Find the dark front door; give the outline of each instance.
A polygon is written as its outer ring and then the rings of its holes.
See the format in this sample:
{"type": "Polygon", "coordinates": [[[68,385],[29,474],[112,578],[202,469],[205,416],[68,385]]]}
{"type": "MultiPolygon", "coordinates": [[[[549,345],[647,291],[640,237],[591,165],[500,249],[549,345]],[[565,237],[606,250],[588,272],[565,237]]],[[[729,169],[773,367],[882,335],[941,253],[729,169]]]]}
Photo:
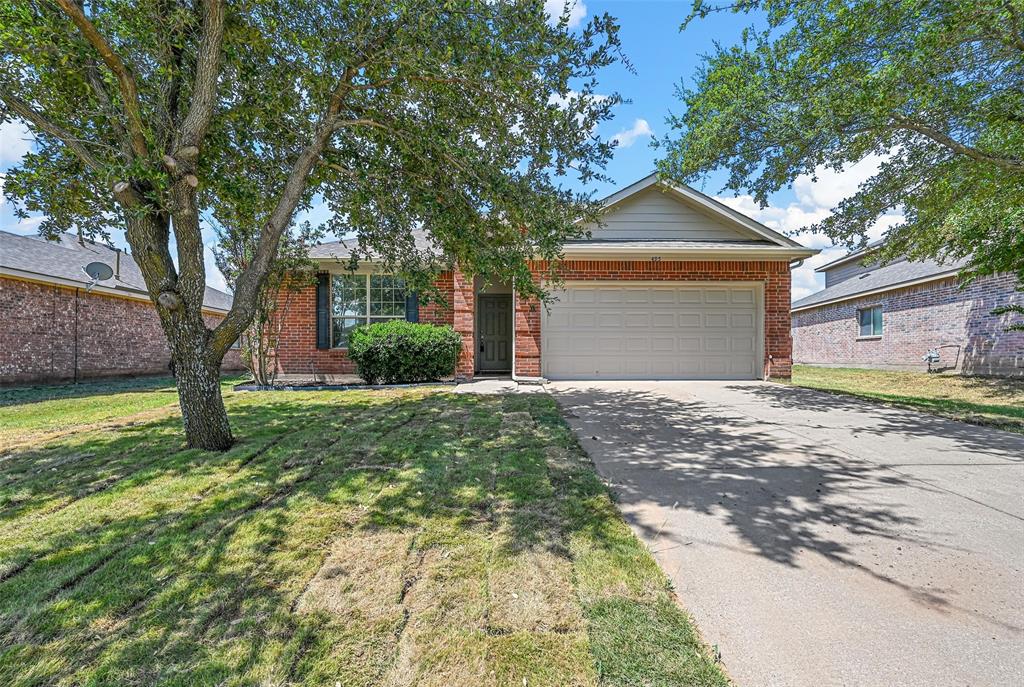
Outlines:
{"type": "Polygon", "coordinates": [[[489,371],[511,371],[512,349],[512,295],[479,295],[478,300],[478,350],[476,360],[478,370],[482,372],[489,371]]]}

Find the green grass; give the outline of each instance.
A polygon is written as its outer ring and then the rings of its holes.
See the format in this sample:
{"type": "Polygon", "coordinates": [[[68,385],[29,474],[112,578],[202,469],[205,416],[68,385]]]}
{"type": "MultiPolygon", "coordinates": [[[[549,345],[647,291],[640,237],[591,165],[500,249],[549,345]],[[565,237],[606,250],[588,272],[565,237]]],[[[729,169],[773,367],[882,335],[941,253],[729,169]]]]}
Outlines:
{"type": "Polygon", "coordinates": [[[796,365],[793,370],[792,383],[799,386],[842,393],[924,411],[969,423],[996,427],[1024,434],[1024,380],[972,377],[911,372],[842,368],[831,368],[796,365]]]}
{"type": "Polygon", "coordinates": [[[146,388],[117,385],[65,391],[48,400],[27,396],[0,406],[0,425],[13,416],[21,429],[0,435],[0,685],[514,685],[726,685],[727,680],[705,651],[688,617],[675,604],[663,573],[626,526],[551,399],[543,395],[485,396],[449,394],[433,390],[225,394],[239,442],[229,452],[213,455],[185,449],[172,396],[159,381],[146,388]]]}

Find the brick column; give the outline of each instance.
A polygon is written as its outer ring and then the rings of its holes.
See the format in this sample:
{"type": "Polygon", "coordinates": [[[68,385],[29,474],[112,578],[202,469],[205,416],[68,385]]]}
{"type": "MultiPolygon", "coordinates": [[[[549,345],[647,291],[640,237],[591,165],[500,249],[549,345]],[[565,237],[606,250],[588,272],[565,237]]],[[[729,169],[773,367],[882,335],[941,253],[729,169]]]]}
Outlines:
{"type": "MultiPolygon", "coordinates": [[[[541,310],[543,306],[538,299],[529,299],[521,297],[517,291],[514,302],[514,320],[515,352],[513,364],[514,375],[525,377],[541,377],[541,310]]],[[[540,279],[534,271],[534,280],[540,279]]]]}
{"type": "Polygon", "coordinates": [[[515,375],[526,377],[539,377],[541,373],[540,351],[541,347],[540,319],[542,304],[536,299],[524,299],[517,294],[515,298],[515,330],[515,354],[513,363],[515,375]]]}
{"type": "Polygon", "coordinates": [[[791,377],[792,359],[792,344],[790,311],[791,293],[791,273],[787,263],[769,263],[769,271],[765,284],[765,371],[767,376],[773,379],[787,379],[791,377]]]}
{"type": "Polygon", "coordinates": [[[474,280],[472,276],[464,274],[460,269],[456,268],[453,274],[453,291],[452,304],[454,329],[462,335],[463,344],[456,370],[456,378],[468,380],[473,378],[475,370],[475,305],[474,280]]]}

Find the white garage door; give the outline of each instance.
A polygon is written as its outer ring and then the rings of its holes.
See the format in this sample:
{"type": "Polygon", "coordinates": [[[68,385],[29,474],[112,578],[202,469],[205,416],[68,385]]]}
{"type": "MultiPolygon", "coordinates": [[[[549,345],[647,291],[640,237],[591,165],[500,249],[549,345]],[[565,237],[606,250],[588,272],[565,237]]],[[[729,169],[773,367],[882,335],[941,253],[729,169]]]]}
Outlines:
{"type": "Polygon", "coordinates": [[[552,379],[751,379],[759,377],[760,340],[758,311],[760,307],[759,289],[754,285],[739,284],[705,285],[666,284],[652,285],[609,283],[568,284],[545,314],[542,324],[543,376],[552,379]]]}

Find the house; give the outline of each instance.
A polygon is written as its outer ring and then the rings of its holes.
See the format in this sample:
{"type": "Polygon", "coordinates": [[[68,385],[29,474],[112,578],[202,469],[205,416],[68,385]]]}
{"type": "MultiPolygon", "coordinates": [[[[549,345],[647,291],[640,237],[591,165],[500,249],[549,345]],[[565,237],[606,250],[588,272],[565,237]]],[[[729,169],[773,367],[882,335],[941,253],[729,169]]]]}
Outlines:
{"type": "Polygon", "coordinates": [[[792,323],[795,363],[812,365],[919,370],[928,369],[923,357],[934,349],[940,356],[931,367],[979,375],[1024,375],[1024,332],[1006,332],[1009,318],[991,314],[994,308],[1013,303],[1024,303],[1024,294],[1016,290],[1017,280],[1010,274],[982,277],[962,287],[956,275],[966,261],[947,262],[899,260],[886,265],[873,264],[872,257],[878,246],[877,242],[816,269],[825,275],[825,289],[792,303],[792,323]]]}
{"type": "MultiPolygon", "coordinates": [[[[127,253],[65,233],[57,241],[0,231],[0,384],[75,381],[92,377],[167,374],[170,356],[165,337],[136,262],[127,253]],[[92,284],[83,267],[92,262],[106,263],[114,273],[112,278],[92,284]]],[[[225,316],[231,305],[231,295],[207,286],[204,304],[205,320],[212,326],[225,316]]],[[[225,356],[224,369],[242,369],[237,350],[225,356]]]]}
{"type": "MultiPolygon", "coordinates": [[[[652,174],[605,199],[607,211],[600,226],[591,226],[589,239],[566,243],[560,271],[566,283],[549,308],[518,295],[513,284],[485,284],[455,267],[436,278],[446,304],[420,305],[396,279],[367,262],[350,272],[351,241],[316,245],[309,253],[319,269],[316,285],[281,295],[282,328],[278,355],[279,371],[286,375],[337,375],[355,371],[345,351],[347,333],[352,327],[389,318],[454,325],[465,341],[456,374],[461,378],[504,372],[519,380],[560,379],[752,379],[789,376],[791,364],[790,312],[790,263],[816,253],[685,185],[662,182],[652,174]]],[[[546,263],[530,264],[536,275],[545,272],[546,263]]]]}

